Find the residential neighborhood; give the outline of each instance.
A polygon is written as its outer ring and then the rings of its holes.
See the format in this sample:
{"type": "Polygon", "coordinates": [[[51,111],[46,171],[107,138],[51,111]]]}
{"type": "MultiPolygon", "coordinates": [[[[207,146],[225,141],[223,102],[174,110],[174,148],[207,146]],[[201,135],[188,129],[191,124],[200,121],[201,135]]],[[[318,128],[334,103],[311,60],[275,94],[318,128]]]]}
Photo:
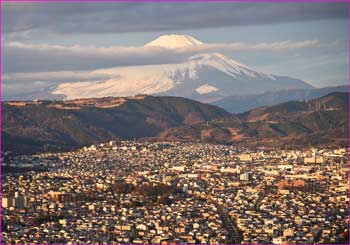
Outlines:
{"type": "Polygon", "coordinates": [[[162,142],[157,143],[125,141],[119,142],[112,141],[102,144],[89,146],[75,151],[62,153],[51,153],[3,158],[2,168],[9,171],[3,172],[2,195],[2,238],[4,243],[92,243],[111,244],[134,243],[208,243],[212,244],[227,243],[272,243],[276,244],[311,243],[337,243],[347,238],[349,232],[348,197],[349,190],[348,169],[345,148],[333,149],[282,150],[265,148],[249,149],[231,146],[196,143],[162,142]]]}

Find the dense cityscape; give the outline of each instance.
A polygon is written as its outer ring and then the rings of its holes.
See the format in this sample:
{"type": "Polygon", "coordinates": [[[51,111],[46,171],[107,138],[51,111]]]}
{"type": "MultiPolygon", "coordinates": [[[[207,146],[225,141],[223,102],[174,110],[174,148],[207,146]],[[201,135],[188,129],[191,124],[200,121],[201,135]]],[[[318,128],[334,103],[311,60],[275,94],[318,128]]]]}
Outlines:
{"type": "Polygon", "coordinates": [[[340,243],[348,238],[349,217],[348,212],[349,194],[348,170],[345,148],[334,149],[274,150],[265,148],[251,149],[220,145],[212,145],[201,143],[181,143],[177,142],[143,143],[128,141],[117,142],[111,141],[106,143],[83,148],[79,150],[62,153],[47,153],[14,157],[6,157],[2,163],[3,170],[2,195],[2,243],[98,243],[102,244],[123,243],[271,243],[340,243]]]}

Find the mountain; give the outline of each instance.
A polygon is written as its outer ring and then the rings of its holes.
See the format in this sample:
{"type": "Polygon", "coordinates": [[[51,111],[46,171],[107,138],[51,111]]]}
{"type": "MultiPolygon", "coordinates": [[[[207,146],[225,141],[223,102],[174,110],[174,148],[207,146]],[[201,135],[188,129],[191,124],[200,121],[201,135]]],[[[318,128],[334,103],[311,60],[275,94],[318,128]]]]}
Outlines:
{"type": "Polygon", "coordinates": [[[337,92],[307,102],[291,101],[272,106],[260,107],[238,115],[233,115],[218,107],[183,98],[166,96],[160,97],[141,95],[130,97],[87,99],[81,99],[66,101],[19,101],[3,102],[2,146],[4,151],[10,151],[14,154],[24,154],[36,152],[62,150],[69,150],[86,145],[115,140],[128,139],[194,141],[199,141],[224,144],[233,144],[237,146],[262,146],[299,148],[307,146],[323,146],[327,147],[348,146],[348,121],[349,94],[337,92]]]}
{"type": "MultiPolygon", "coordinates": [[[[310,89],[314,87],[301,80],[283,76],[266,74],[255,70],[236,61],[222,54],[216,52],[210,53],[198,54],[185,59],[182,63],[120,67],[97,70],[93,74],[107,74],[110,78],[103,81],[85,82],[61,83],[50,92],[56,96],[62,96],[68,99],[100,97],[115,96],[129,96],[139,94],[161,95],[180,96],[206,102],[217,100],[230,95],[237,94],[257,93],[287,89],[310,89]]],[[[178,44],[170,44],[170,48],[174,47],[178,44]]],[[[151,45],[159,45],[156,39],[156,43],[151,45]]]]}
{"type": "Polygon", "coordinates": [[[140,95],[132,97],[85,99],[81,99],[66,101],[18,101],[2,102],[2,146],[4,151],[10,151],[14,154],[23,154],[51,150],[68,150],[78,147],[111,140],[130,139],[156,136],[167,128],[196,123],[230,116],[227,112],[220,108],[183,98],[171,97],[158,97],[140,95]]]}
{"type": "Polygon", "coordinates": [[[158,47],[170,49],[182,48],[192,46],[196,46],[204,44],[200,41],[191,36],[187,35],[177,35],[173,34],[171,35],[163,35],[156,39],[145,45],[145,47],[158,47]]]}
{"type": "Polygon", "coordinates": [[[59,81],[38,91],[8,97],[4,99],[9,100],[52,99],[62,99],[69,100],[81,98],[94,98],[128,96],[143,94],[165,96],[180,96],[204,102],[217,101],[231,95],[257,94],[261,93],[281,90],[304,89],[313,89],[311,85],[301,80],[285,76],[268,74],[256,70],[218,52],[204,53],[198,53],[206,44],[189,35],[171,35],[164,35],[146,44],[144,49],[150,52],[156,50],[167,55],[181,54],[182,60],[175,63],[114,67],[89,71],[82,71],[76,72],[91,80],[74,80],[74,73],[65,80],[59,81]],[[197,53],[192,56],[188,53],[197,53]]]}
{"type": "Polygon", "coordinates": [[[271,91],[263,93],[257,94],[232,95],[219,100],[211,102],[211,104],[216,105],[232,113],[241,113],[252,109],[257,107],[273,105],[293,100],[298,101],[305,101],[317,98],[328,94],[334,92],[348,92],[348,85],[343,86],[329,87],[310,89],[285,90],[277,91],[271,91]]]}
{"type": "Polygon", "coordinates": [[[198,140],[206,142],[210,142],[248,146],[302,147],[309,146],[323,146],[327,147],[336,146],[348,146],[348,127],[349,121],[348,117],[349,99],[349,93],[335,92],[317,99],[311,100],[307,102],[297,101],[292,101],[272,106],[260,107],[247,112],[240,114],[233,118],[226,118],[198,124],[184,126],[175,128],[171,128],[161,133],[160,138],[164,139],[192,141],[198,140]]]}

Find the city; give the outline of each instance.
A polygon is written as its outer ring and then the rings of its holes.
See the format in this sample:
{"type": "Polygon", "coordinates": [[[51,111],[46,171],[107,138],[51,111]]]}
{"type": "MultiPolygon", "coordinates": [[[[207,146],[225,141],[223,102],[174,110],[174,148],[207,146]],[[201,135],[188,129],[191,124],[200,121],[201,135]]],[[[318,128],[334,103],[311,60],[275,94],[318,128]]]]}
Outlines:
{"type": "Polygon", "coordinates": [[[5,0],[0,6],[1,22],[0,126],[1,130],[0,146],[1,200],[0,244],[285,244],[350,244],[350,211],[349,44],[349,4],[344,0],[286,1],[282,3],[252,0],[240,1],[193,0],[185,1],[96,1],[92,0],[16,1],[5,0]]]}
{"type": "Polygon", "coordinates": [[[348,210],[349,196],[348,168],[345,148],[333,149],[281,150],[262,148],[252,150],[230,146],[198,143],[162,142],[153,143],[128,141],[110,142],[83,148],[75,151],[59,153],[45,153],[7,158],[2,164],[6,171],[3,176],[2,188],[3,226],[2,235],[4,243],[98,243],[102,244],[135,243],[273,243],[338,243],[347,239],[349,222],[348,210]]]}

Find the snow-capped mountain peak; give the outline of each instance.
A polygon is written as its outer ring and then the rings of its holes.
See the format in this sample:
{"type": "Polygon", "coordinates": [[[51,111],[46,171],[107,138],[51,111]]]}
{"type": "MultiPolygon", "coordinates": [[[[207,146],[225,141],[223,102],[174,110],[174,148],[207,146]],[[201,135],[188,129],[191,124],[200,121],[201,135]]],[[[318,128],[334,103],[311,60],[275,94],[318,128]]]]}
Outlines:
{"type": "Polygon", "coordinates": [[[145,47],[158,47],[171,49],[182,48],[190,46],[195,46],[203,44],[202,42],[191,36],[187,35],[180,35],[173,34],[169,35],[163,35],[145,45],[145,47]]]}
{"type": "Polygon", "coordinates": [[[214,53],[204,53],[195,55],[190,57],[189,60],[199,60],[207,62],[218,62],[225,63],[230,66],[241,67],[247,69],[252,69],[247,66],[232,59],[222,54],[217,52],[212,52],[214,53]]]}
{"type": "Polygon", "coordinates": [[[222,54],[215,52],[213,53],[204,53],[195,55],[190,57],[188,60],[189,63],[193,63],[197,65],[202,65],[213,67],[231,76],[236,77],[243,74],[250,77],[255,77],[259,75],[266,75],[255,71],[251,68],[236,61],[222,54]]]}
{"type": "MultiPolygon", "coordinates": [[[[287,77],[272,75],[257,71],[232,59],[218,52],[212,52],[210,53],[201,53],[185,58],[182,62],[174,63],[131,66],[117,67],[96,70],[89,72],[80,71],[86,77],[91,79],[73,82],[64,82],[60,83],[49,92],[53,95],[62,97],[66,99],[117,96],[127,96],[139,94],[168,95],[179,96],[200,100],[204,102],[208,99],[214,98],[216,99],[236,94],[245,94],[260,93],[273,90],[290,89],[299,89],[310,88],[311,86],[303,81],[287,77]]],[[[148,48],[178,49],[187,48],[193,48],[205,44],[193,37],[188,35],[172,35],[162,35],[144,46],[148,48]]]]}
{"type": "Polygon", "coordinates": [[[272,75],[256,71],[226,56],[219,53],[204,53],[192,56],[180,63],[122,67],[95,70],[86,76],[96,76],[96,74],[104,74],[107,78],[95,81],[81,81],[59,84],[51,93],[55,95],[63,96],[68,99],[98,97],[115,96],[127,96],[141,94],[172,95],[198,99],[204,101],[211,96],[218,97],[222,97],[236,94],[259,93],[267,91],[286,89],[299,89],[310,88],[311,86],[300,80],[287,77],[272,75]]]}

